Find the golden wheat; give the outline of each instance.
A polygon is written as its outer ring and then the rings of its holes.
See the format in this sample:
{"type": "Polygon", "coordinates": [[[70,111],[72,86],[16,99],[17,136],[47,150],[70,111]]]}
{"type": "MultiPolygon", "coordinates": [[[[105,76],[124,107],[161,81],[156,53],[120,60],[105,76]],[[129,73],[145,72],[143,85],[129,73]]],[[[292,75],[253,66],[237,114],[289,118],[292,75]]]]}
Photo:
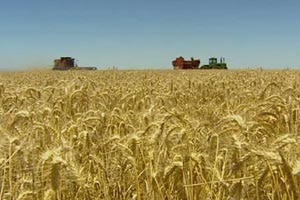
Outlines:
{"type": "Polygon", "coordinates": [[[299,125],[300,95],[300,71],[295,71],[124,71],[81,71],[53,72],[55,71],[0,73],[0,199],[156,199],[182,199],[186,200],[219,199],[299,199],[300,169],[299,125]]]}

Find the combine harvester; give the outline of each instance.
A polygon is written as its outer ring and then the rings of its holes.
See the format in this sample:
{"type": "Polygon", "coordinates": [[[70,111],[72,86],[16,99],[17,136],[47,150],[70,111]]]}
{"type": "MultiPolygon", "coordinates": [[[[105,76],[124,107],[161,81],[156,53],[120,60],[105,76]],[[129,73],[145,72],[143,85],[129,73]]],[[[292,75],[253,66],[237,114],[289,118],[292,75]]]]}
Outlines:
{"type": "Polygon", "coordinates": [[[75,65],[75,59],[71,57],[62,57],[59,59],[55,59],[54,62],[54,67],[51,69],[56,70],[63,70],[61,71],[70,70],[97,70],[97,68],[95,67],[78,67],[76,63],[75,65]]]}
{"type": "Polygon", "coordinates": [[[208,65],[204,65],[199,68],[200,64],[200,60],[199,59],[195,60],[192,57],[191,60],[184,60],[184,58],[180,56],[181,57],[175,58],[177,59],[172,61],[172,62],[174,69],[228,69],[227,66],[227,64],[225,62],[225,58],[221,58],[219,64],[217,58],[209,58],[209,63],[208,65]]]}

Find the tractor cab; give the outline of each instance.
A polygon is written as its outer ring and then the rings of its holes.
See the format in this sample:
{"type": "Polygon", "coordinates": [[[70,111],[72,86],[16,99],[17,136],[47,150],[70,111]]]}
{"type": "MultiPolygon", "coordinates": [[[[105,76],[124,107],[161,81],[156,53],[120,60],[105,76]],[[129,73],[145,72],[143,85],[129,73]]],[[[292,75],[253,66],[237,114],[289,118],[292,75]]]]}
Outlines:
{"type": "Polygon", "coordinates": [[[209,65],[213,65],[218,63],[217,58],[211,57],[213,58],[209,58],[209,65]]]}

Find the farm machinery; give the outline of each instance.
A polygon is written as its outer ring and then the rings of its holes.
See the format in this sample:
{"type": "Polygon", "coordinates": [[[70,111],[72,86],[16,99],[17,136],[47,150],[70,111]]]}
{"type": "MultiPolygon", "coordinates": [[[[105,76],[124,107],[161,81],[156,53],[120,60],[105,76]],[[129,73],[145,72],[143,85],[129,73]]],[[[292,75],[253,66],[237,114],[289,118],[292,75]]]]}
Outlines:
{"type": "Polygon", "coordinates": [[[56,70],[63,70],[61,71],[70,70],[97,70],[97,68],[95,67],[80,67],[75,63],[75,59],[71,57],[62,57],[59,59],[55,59],[54,62],[54,67],[51,69],[56,70]]]}
{"type": "Polygon", "coordinates": [[[200,60],[194,60],[192,57],[190,61],[184,60],[185,59],[181,56],[177,58],[175,59],[177,60],[172,61],[172,63],[174,67],[174,69],[198,69],[200,64],[200,60]]]}
{"type": "Polygon", "coordinates": [[[227,64],[225,62],[225,58],[221,58],[219,63],[216,57],[215,59],[213,56],[213,58],[209,58],[209,64],[207,65],[200,66],[202,67],[199,69],[228,69],[227,66],[227,64]]]}
{"type": "Polygon", "coordinates": [[[209,58],[209,64],[205,65],[203,65],[199,68],[200,64],[200,60],[199,59],[195,60],[192,57],[191,60],[186,60],[182,57],[181,56],[172,61],[172,66],[173,64],[174,69],[227,69],[227,64],[225,62],[225,58],[221,58],[219,63],[217,59],[218,58],[211,57],[213,58],[209,58]]]}

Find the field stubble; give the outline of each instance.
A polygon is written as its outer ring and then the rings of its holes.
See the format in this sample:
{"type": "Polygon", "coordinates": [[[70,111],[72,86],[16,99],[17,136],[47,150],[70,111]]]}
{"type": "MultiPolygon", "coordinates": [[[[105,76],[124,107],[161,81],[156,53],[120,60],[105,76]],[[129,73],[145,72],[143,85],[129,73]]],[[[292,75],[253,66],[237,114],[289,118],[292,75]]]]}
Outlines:
{"type": "Polygon", "coordinates": [[[299,199],[300,148],[299,146],[300,72],[296,71],[140,71],[48,72],[1,73],[0,79],[0,199],[7,199],[173,199],[184,199],[188,200],[205,199],[299,199]]]}

